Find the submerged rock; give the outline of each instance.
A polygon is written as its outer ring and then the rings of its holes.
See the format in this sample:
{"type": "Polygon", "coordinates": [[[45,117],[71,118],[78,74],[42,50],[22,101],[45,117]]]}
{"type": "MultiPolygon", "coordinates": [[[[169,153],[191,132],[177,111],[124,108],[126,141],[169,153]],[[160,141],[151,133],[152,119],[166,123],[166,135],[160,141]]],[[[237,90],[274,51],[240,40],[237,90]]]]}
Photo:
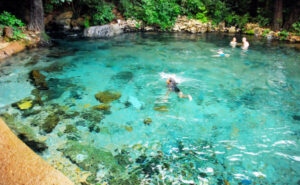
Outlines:
{"type": "Polygon", "coordinates": [[[56,115],[58,114],[53,113],[49,115],[48,115],[45,120],[43,125],[40,127],[47,133],[53,132],[51,131],[56,127],[60,120],[58,116],[56,115]]]}
{"type": "Polygon", "coordinates": [[[25,110],[29,109],[33,107],[33,100],[29,97],[25,98],[24,99],[17,102],[12,105],[14,106],[21,110],[25,110]]]}
{"type": "Polygon", "coordinates": [[[137,109],[141,109],[143,107],[144,103],[140,101],[135,97],[134,96],[130,96],[128,100],[128,102],[130,102],[132,106],[133,104],[133,108],[134,107],[137,109]]]}
{"type": "Polygon", "coordinates": [[[122,71],[113,76],[112,77],[113,80],[123,80],[121,81],[127,82],[131,80],[132,80],[133,76],[133,73],[128,71],[122,71]]]}
{"type": "Polygon", "coordinates": [[[65,156],[69,158],[71,161],[75,163],[80,167],[85,170],[87,170],[95,174],[98,170],[101,163],[103,165],[108,169],[112,167],[120,168],[117,166],[117,162],[114,157],[109,151],[105,151],[104,149],[96,148],[90,145],[85,145],[78,142],[70,141],[64,149],[62,149],[63,152],[65,156]]]}
{"type": "Polygon", "coordinates": [[[293,119],[299,121],[300,121],[300,116],[298,115],[293,115],[293,119]]]}
{"type": "Polygon", "coordinates": [[[46,81],[46,77],[38,71],[36,70],[34,70],[30,72],[30,79],[31,79],[33,84],[40,90],[47,90],[49,89],[47,84],[46,81]]]}
{"type": "Polygon", "coordinates": [[[37,152],[41,152],[48,148],[45,142],[45,140],[40,139],[37,135],[32,128],[19,122],[15,120],[16,116],[17,115],[13,115],[6,113],[4,113],[0,115],[0,117],[2,117],[6,123],[19,138],[27,145],[33,150],[37,152]]]}
{"type": "Polygon", "coordinates": [[[93,106],[92,109],[95,110],[100,110],[109,111],[111,107],[111,105],[107,104],[101,104],[99,105],[93,106]]]}
{"type": "Polygon", "coordinates": [[[38,89],[33,89],[31,92],[31,94],[35,97],[34,102],[39,105],[43,105],[43,103],[40,92],[38,89]]]}
{"type": "Polygon", "coordinates": [[[121,93],[117,92],[105,91],[101,92],[100,92],[95,95],[95,98],[102,103],[106,104],[119,99],[121,97],[121,93]]]}
{"type": "Polygon", "coordinates": [[[147,119],[143,119],[145,120],[143,121],[145,125],[150,125],[151,122],[152,124],[152,119],[150,118],[145,118],[147,119]]]}
{"type": "Polygon", "coordinates": [[[78,128],[77,130],[76,126],[70,124],[68,125],[67,125],[64,131],[64,133],[74,133],[78,131],[78,128]]]}
{"type": "Polygon", "coordinates": [[[167,112],[168,111],[168,107],[165,105],[158,105],[154,107],[155,112],[156,111],[163,112],[167,112]]]}

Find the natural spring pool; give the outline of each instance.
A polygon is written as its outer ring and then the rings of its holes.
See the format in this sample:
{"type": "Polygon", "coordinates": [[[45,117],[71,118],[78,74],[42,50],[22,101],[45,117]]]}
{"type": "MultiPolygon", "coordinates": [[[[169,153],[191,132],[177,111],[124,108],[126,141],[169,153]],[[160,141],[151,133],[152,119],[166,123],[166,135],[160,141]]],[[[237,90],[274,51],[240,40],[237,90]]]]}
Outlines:
{"type": "Polygon", "coordinates": [[[0,63],[0,112],[6,123],[42,157],[76,183],[87,180],[91,184],[233,184],[300,184],[300,53],[295,49],[265,41],[250,39],[250,47],[248,51],[229,47],[230,36],[214,34],[199,35],[160,33],[128,33],[110,39],[88,40],[57,40],[54,47],[25,52],[0,63]],[[186,94],[191,94],[194,100],[180,99],[173,92],[166,99],[166,80],[170,75],[179,82],[178,87],[186,94]],[[213,57],[219,49],[223,50],[230,57],[213,57]],[[112,95],[116,100],[109,102],[108,95],[112,95]],[[95,96],[99,91],[98,97],[104,104],[98,101],[95,96]],[[23,99],[18,106],[14,103],[23,99]]]}

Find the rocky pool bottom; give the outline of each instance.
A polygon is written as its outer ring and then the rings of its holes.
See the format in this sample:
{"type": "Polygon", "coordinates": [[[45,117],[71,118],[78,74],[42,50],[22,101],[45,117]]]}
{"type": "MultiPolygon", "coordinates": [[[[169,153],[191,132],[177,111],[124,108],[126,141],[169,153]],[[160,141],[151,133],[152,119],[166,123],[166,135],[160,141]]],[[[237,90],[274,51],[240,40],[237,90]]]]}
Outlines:
{"type": "Polygon", "coordinates": [[[154,34],[127,34],[108,40],[57,40],[58,45],[48,49],[38,49],[34,52],[24,52],[0,65],[0,115],[19,138],[47,161],[77,184],[226,184],[298,184],[300,179],[299,150],[299,109],[300,75],[299,52],[284,46],[250,39],[251,47],[248,51],[230,48],[228,44],[230,37],[222,35],[154,34]],[[178,80],[180,88],[193,96],[193,101],[181,100],[172,94],[166,99],[165,79],[169,76],[174,76],[178,80]],[[227,58],[212,57],[219,48],[231,56],[227,58]]]}

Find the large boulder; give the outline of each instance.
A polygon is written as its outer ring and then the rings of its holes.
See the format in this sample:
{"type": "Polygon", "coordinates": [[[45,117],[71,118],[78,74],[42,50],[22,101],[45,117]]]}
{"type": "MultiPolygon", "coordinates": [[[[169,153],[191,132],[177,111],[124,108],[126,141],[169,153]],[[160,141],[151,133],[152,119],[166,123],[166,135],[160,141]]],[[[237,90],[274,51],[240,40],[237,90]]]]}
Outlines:
{"type": "Polygon", "coordinates": [[[84,32],[84,37],[97,38],[107,38],[115,36],[120,34],[123,33],[123,27],[118,24],[106,24],[108,25],[97,26],[93,26],[85,29],[84,32]]]}
{"type": "Polygon", "coordinates": [[[236,31],[236,27],[235,26],[231,26],[228,31],[230,33],[235,33],[236,31]]]}
{"type": "Polygon", "coordinates": [[[73,12],[71,11],[67,11],[69,12],[65,12],[59,15],[55,18],[54,23],[59,26],[65,28],[63,29],[69,30],[71,27],[71,19],[73,16],[73,12]]]}

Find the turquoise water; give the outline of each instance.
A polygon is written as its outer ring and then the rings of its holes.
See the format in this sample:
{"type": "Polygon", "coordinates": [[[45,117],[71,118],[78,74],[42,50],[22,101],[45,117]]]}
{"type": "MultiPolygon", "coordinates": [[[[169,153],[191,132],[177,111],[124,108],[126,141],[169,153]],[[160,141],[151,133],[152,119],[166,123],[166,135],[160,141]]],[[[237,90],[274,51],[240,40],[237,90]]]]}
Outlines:
{"type": "MultiPolygon", "coordinates": [[[[38,49],[34,52],[25,52],[0,64],[0,112],[18,113],[18,119],[29,124],[36,120],[43,122],[51,106],[56,105],[67,107],[66,112],[79,112],[81,116],[75,115],[70,118],[60,118],[59,123],[51,133],[42,132],[37,124],[31,126],[37,130],[38,135],[47,136],[46,142],[49,148],[38,154],[45,158],[53,152],[61,152],[69,159],[83,170],[91,171],[96,178],[90,183],[128,184],[130,179],[132,184],[138,183],[151,184],[295,184],[300,183],[300,109],[300,52],[281,44],[275,44],[250,38],[250,47],[247,51],[229,47],[230,36],[213,34],[203,35],[178,34],[132,33],[105,40],[57,40],[57,45],[49,49],[38,49]],[[9,105],[31,95],[31,91],[35,88],[30,82],[28,73],[33,69],[38,70],[45,75],[50,90],[40,91],[44,105],[35,105],[32,110],[41,110],[36,114],[24,116],[23,112],[9,105]],[[121,168],[116,172],[111,165],[104,162],[91,169],[79,163],[86,159],[86,149],[76,154],[77,162],[63,149],[70,141],[111,153],[121,168]],[[110,111],[101,111],[101,120],[94,118],[95,112],[92,107],[100,104],[94,97],[98,92],[107,90],[121,92],[121,98],[112,102],[110,111]],[[178,82],[178,86],[184,94],[190,94],[194,100],[181,99],[173,92],[167,97],[166,79],[171,76],[178,82]],[[61,134],[68,123],[73,125],[79,130],[74,134],[61,134]],[[223,50],[230,57],[215,57],[217,50],[223,50]],[[149,125],[143,123],[146,118],[153,120],[149,125]],[[116,183],[115,179],[129,180],[120,182],[116,183]],[[132,180],[132,173],[139,179],[132,180]],[[118,159],[122,155],[123,163],[118,159]]],[[[50,111],[60,114],[55,109],[50,111]]]]}

